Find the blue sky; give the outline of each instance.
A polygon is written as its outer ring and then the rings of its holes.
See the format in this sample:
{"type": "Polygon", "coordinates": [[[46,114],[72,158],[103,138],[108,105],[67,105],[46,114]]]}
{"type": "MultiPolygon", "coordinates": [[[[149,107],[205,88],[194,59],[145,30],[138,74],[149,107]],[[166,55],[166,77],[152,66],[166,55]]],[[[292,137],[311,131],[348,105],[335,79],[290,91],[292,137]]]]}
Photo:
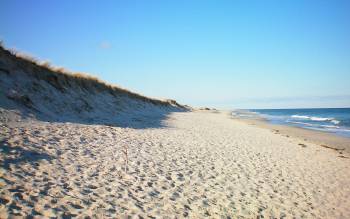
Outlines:
{"type": "Polygon", "coordinates": [[[245,0],[239,1],[179,1],[142,1],[32,1],[2,0],[0,4],[0,37],[8,48],[15,48],[44,60],[50,60],[54,65],[63,66],[74,71],[86,72],[109,82],[152,97],[175,99],[182,103],[198,106],[212,106],[222,108],[282,108],[305,107],[350,107],[350,1],[322,0],[249,1],[245,0]]]}

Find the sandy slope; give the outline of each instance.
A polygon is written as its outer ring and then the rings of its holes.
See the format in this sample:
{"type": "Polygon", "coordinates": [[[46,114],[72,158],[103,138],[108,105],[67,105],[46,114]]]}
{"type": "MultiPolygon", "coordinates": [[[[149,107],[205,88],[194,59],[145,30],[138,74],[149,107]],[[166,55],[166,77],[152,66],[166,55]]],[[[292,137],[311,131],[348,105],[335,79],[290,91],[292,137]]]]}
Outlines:
{"type": "Polygon", "coordinates": [[[56,216],[88,215],[99,217],[122,217],[128,215],[137,215],[143,218],[151,217],[180,218],[187,216],[193,218],[207,217],[212,218],[255,218],[260,216],[282,218],[350,218],[350,159],[340,158],[335,151],[276,134],[271,131],[230,119],[226,113],[198,112],[172,113],[164,123],[165,127],[161,128],[133,129],[94,125],[63,123],[27,122],[8,124],[2,124],[1,163],[2,161],[1,176],[0,206],[1,218],[11,215],[33,215],[56,216]],[[124,172],[125,147],[128,154],[128,171],[124,172]],[[306,147],[298,144],[303,143],[306,147]]]}
{"type": "Polygon", "coordinates": [[[147,123],[147,127],[159,127],[160,123],[169,112],[181,112],[188,111],[188,107],[179,104],[173,100],[160,100],[147,97],[132,92],[113,85],[109,85],[97,79],[87,75],[75,74],[63,71],[50,67],[39,65],[30,58],[22,58],[5,49],[0,44],[0,117],[2,110],[15,110],[25,117],[34,117],[39,120],[43,121],[66,122],[101,125],[111,125],[120,127],[139,128],[145,128],[145,122],[142,121],[145,116],[154,123],[147,123]]]}

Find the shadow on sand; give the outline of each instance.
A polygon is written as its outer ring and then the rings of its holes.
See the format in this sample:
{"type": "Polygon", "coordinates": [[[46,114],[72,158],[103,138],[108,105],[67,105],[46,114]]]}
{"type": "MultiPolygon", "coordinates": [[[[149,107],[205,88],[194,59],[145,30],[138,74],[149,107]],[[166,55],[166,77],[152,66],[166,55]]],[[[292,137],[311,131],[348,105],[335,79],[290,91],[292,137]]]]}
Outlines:
{"type": "Polygon", "coordinates": [[[185,112],[189,109],[172,107],[166,108],[161,108],[161,106],[158,110],[155,106],[153,111],[149,109],[145,110],[145,112],[139,111],[134,111],[130,113],[126,112],[121,112],[114,115],[110,115],[106,113],[87,114],[82,112],[81,114],[70,114],[63,112],[62,114],[58,114],[54,116],[45,114],[34,107],[30,108],[19,105],[14,107],[3,106],[2,107],[0,103],[0,117],[6,118],[6,121],[17,121],[19,118],[24,119],[33,118],[33,117],[37,120],[45,122],[71,123],[75,123],[87,125],[102,125],[116,127],[139,129],[156,128],[161,128],[166,127],[165,121],[171,113],[180,112],[185,112]]]}
{"type": "Polygon", "coordinates": [[[24,148],[19,145],[17,146],[9,146],[5,139],[4,140],[0,142],[0,146],[1,153],[6,156],[3,157],[5,157],[3,161],[3,168],[7,169],[7,171],[10,167],[10,164],[14,164],[16,165],[24,163],[31,163],[32,165],[36,165],[36,161],[43,160],[52,160],[53,158],[51,155],[33,150],[24,149],[24,148]]]}

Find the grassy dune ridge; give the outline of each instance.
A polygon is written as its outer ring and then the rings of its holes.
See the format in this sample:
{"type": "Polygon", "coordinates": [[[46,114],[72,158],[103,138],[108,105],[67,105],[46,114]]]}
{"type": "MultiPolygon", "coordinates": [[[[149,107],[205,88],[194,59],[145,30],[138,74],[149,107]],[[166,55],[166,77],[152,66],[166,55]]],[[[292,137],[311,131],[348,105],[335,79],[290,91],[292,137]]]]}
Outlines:
{"type": "Polygon", "coordinates": [[[2,45],[0,45],[0,101],[0,107],[9,110],[13,109],[21,111],[22,114],[31,114],[40,119],[47,120],[92,123],[99,121],[123,123],[125,125],[132,120],[139,120],[143,116],[161,118],[172,111],[184,111],[189,110],[189,107],[178,104],[175,100],[161,100],[147,97],[142,95],[114,85],[109,84],[95,77],[82,73],[78,73],[72,72],[61,67],[54,67],[48,62],[42,62],[28,55],[12,50],[7,49],[2,45]]]}
{"type": "Polygon", "coordinates": [[[1,62],[11,63],[12,69],[8,69],[1,66],[0,71],[8,73],[17,68],[21,69],[26,73],[34,77],[39,80],[44,80],[59,90],[63,92],[68,89],[76,87],[92,92],[97,92],[106,91],[114,95],[120,95],[121,93],[130,97],[138,99],[158,105],[166,105],[173,104],[179,107],[184,107],[173,100],[160,100],[148,97],[142,95],[117,86],[106,83],[98,78],[85,73],[77,72],[73,72],[62,67],[56,67],[52,65],[47,61],[41,61],[27,54],[7,49],[6,49],[1,42],[0,47],[0,54],[1,62]]]}

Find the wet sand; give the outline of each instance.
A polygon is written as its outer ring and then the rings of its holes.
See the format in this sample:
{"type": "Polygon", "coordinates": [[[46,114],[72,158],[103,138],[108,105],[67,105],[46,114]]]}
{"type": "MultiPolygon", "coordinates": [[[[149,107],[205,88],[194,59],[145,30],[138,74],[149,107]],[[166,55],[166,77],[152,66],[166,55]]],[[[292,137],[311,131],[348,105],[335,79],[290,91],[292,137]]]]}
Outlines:
{"type": "Polygon", "coordinates": [[[268,129],[272,131],[276,134],[283,135],[283,136],[296,138],[305,143],[311,142],[332,150],[338,151],[340,156],[343,155],[350,156],[350,138],[339,136],[335,134],[319,131],[290,126],[282,125],[272,124],[263,119],[251,118],[242,118],[234,117],[235,120],[243,122],[246,124],[256,126],[263,128],[268,129]]]}

